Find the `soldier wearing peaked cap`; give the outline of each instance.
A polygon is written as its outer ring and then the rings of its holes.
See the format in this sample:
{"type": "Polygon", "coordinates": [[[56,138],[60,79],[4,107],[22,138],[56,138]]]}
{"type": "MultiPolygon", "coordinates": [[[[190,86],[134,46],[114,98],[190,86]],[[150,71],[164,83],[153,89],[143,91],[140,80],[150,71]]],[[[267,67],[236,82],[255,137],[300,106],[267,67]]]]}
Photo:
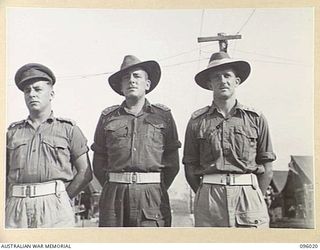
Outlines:
{"type": "Polygon", "coordinates": [[[103,187],[99,209],[99,227],[167,227],[171,225],[171,212],[167,191],[179,170],[178,148],[182,145],[179,141],[175,123],[169,108],[159,104],[152,104],[146,99],[145,95],[153,90],[159,82],[161,73],[159,64],[154,61],[146,61],[142,62],[134,56],[128,55],[124,59],[120,70],[109,77],[109,84],[115,92],[125,97],[124,102],[120,105],[113,106],[105,109],[101,115],[96,128],[92,150],[94,151],[93,168],[95,175],[103,187]]]}
{"type": "Polygon", "coordinates": [[[212,104],[193,113],[186,130],[183,161],[187,180],[192,189],[196,194],[194,206],[195,226],[200,227],[269,227],[269,218],[264,196],[272,177],[272,163],[276,158],[272,148],[271,140],[266,118],[259,112],[243,105],[236,99],[235,91],[238,86],[246,80],[250,73],[250,64],[246,61],[231,59],[227,53],[219,52],[212,55],[207,68],[196,75],[195,80],[200,87],[213,91],[213,100],[212,104]]]}
{"type": "Polygon", "coordinates": [[[7,228],[56,228],[71,227],[75,225],[75,216],[70,201],[74,197],[85,187],[92,178],[91,168],[87,152],[88,152],[87,141],[79,128],[72,120],[68,119],[55,117],[51,108],[51,102],[54,96],[53,86],[56,80],[52,71],[46,66],[36,63],[31,63],[25,65],[18,70],[15,76],[15,82],[17,86],[24,94],[25,102],[29,112],[27,119],[13,123],[9,127],[7,133],[7,149],[6,178],[7,190],[6,195],[5,224],[7,228]],[[74,167],[76,171],[74,176],[74,167]]]}

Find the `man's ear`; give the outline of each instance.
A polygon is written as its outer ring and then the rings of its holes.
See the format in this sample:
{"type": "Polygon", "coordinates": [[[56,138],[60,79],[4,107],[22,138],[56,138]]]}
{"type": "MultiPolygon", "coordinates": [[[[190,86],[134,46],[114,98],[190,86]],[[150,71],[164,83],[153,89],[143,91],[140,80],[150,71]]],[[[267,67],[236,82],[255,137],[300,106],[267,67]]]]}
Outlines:
{"type": "Polygon", "coordinates": [[[240,77],[236,77],[236,82],[238,87],[239,86],[241,82],[241,78],[240,77]]]}
{"type": "Polygon", "coordinates": [[[52,88],[50,95],[50,101],[55,97],[55,93],[53,89],[52,88]]]}
{"type": "Polygon", "coordinates": [[[151,85],[151,81],[148,79],[146,82],[146,90],[148,91],[150,89],[151,85]]]}

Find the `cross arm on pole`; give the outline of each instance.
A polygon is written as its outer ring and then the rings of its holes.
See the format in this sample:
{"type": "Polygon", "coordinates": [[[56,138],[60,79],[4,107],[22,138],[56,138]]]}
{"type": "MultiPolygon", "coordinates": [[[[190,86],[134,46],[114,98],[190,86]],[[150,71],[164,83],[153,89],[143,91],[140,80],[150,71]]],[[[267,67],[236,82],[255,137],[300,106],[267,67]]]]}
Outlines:
{"type": "Polygon", "coordinates": [[[241,39],[241,35],[227,35],[224,33],[217,33],[218,36],[208,37],[198,37],[198,41],[199,43],[204,42],[218,41],[219,43],[220,51],[222,51],[227,52],[228,42],[228,40],[239,39],[241,39]]]}

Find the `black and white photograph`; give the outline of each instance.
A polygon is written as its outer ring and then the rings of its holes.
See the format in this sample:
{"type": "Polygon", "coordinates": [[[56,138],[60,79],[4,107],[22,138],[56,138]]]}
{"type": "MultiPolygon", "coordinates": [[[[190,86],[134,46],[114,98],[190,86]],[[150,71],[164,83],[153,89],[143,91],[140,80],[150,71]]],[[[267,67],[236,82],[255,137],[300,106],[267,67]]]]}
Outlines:
{"type": "Polygon", "coordinates": [[[65,229],[69,228],[88,229],[122,228],[162,227],[181,228],[244,228],[252,230],[314,229],[316,225],[314,143],[314,11],[313,7],[283,8],[216,8],[180,9],[139,9],[6,7],[6,132],[6,166],[3,171],[5,176],[4,229],[65,229]]]}

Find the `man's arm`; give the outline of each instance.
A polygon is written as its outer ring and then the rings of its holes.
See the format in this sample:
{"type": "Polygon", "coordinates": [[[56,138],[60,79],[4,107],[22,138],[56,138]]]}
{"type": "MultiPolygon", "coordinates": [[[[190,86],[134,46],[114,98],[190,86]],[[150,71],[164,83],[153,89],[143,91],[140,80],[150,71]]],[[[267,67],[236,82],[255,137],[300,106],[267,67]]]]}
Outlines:
{"type": "Polygon", "coordinates": [[[263,165],[265,170],[263,174],[257,174],[260,189],[261,189],[263,195],[266,195],[265,194],[273,176],[272,163],[276,158],[276,156],[273,151],[272,143],[271,142],[271,138],[266,118],[261,114],[259,117],[258,128],[259,126],[259,135],[257,143],[257,153],[256,160],[257,164],[263,165]]]}
{"type": "Polygon", "coordinates": [[[272,163],[273,162],[268,162],[263,164],[265,169],[265,172],[262,174],[257,175],[259,186],[261,190],[263,195],[265,195],[266,192],[268,187],[269,186],[273,176],[272,163]]]}
{"type": "Polygon", "coordinates": [[[106,158],[100,155],[101,154],[94,153],[93,158],[93,169],[95,177],[97,178],[102,187],[103,187],[104,184],[106,180],[106,173],[105,168],[106,162],[106,158]]]}
{"type": "Polygon", "coordinates": [[[185,173],[186,179],[188,183],[194,192],[196,193],[200,185],[201,181],[201,180],[200,176],[194,174],[194,169],[196,168],[192,165],[186,164],[185,167],[185,173]]]}
{"type": "Polygon", "coordinates": [[[172,150],[168,152],[165,151],[164,156],[165,167],[162,172],[163,174],[163,182],[166,189],[169,189],[174,179],[178,173],[179,171],[179,156],[178,149],[174,150],[172,150]]]}
{"type": "Polygon", "coordinates": [[[73,198],[84,189],[87,185],[92,179],[92,172],[89,158],[87,153],[86,153],[84,154],[83,154],[74,161],[74,165],[76,169],[77,172],[72,181],[68,186],[66,190],[71,200],[73,198]]]}
{"type": "Polygon", "coordinates": [[[162,171],[162,181],[166,189],[170,189],[169,188],[174,180],[179,171],[180,166],[179,163],[179,154],[178,150],[181,146],[181,142],[179,141],[178,134],[175,122],[173,117],[170,111],[168,112],[167,113],[167,120],[168,126],[166,130],[166,134],[164,147],[163,160],[164,167],[162,171]]]}

